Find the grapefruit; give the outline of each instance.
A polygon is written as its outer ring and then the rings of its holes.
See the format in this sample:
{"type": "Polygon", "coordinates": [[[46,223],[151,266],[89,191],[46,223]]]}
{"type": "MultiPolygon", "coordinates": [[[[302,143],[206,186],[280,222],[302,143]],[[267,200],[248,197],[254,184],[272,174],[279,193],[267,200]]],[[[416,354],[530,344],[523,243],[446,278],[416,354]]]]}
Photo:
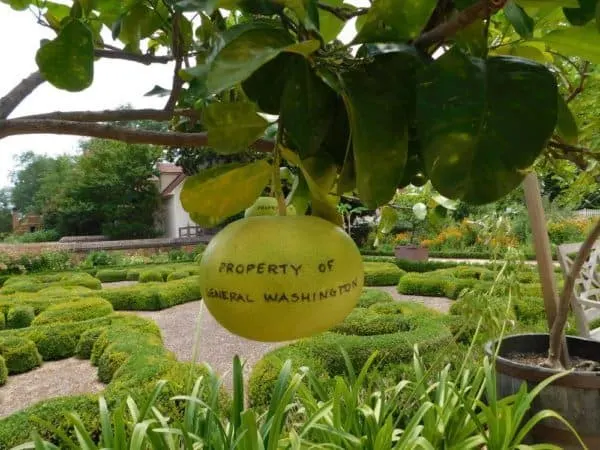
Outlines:
{"type": "Polygon", "coordinates": [[[205,249],[199,269],[202,295],[207,308],[218,322],[232,333],[252,340],[270,342],[291,340],[309,336],[322,332],[341,322],[354,308],[362,290],[364,275],[361,256],[354,242],[341,228],[320,218],[309,216],[255,216],[231,223],[216,235],[205,249]]]}
{"type": "MultiPolygon", "coordinates": [[[[261,216],[268,215],[273,216],[278,214],[278,203],[276,198],[272,197],[259,197],[254,204],[245,210],[245,217],[257,216],[261,216]]],[[[286,215],[296,215],[296,211],[294,205],[289,205],[286,209],[286,215]]]]}

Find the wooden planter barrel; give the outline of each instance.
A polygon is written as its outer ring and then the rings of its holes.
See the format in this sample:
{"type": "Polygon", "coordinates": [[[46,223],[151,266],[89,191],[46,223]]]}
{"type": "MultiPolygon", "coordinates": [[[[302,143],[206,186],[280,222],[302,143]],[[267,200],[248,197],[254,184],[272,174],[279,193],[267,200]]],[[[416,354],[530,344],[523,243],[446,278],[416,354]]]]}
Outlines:
{"type": "Polygon", "coordinates": [[[428,260],[429,255],[428,248],[412,245],[404,245],[402,246],[396,246],[394,250],[395,256],[397,259],[414,260],[419,261],[428,260]]]}
{"type": "MultiPolygon", "coordinates": [[[[589,449],[600,449],[600,373],[588,372],[574,372],[556,380],[537,396],[531,408],[529,417],[541,410],[548,409],[554,410],[567,420],[576,430],[589,449]]],[[[549,342],[549,334],[520,334],[506,337],[502,339],[495,365],[498,394],[502,398],[517,392],[523,382],[527,383],[529,392],[540,382],[558,371],[520,363],[507,359],[506,356],[514,352],[547,355],[549,342]]],[[[531,437],[535,443],[552,443],[566,450],[582,450],[581,446],[572,432],[556,419],[545,419],[533,430],[531,437]]],[[[600,342],[580,337],[567,336],[568,351],[572,358],[576,356],[596,361],[600,359],[600,342]]],[[[486,343],[485,350],[487,355],[492,356],[498,341],[486,343]]]]}

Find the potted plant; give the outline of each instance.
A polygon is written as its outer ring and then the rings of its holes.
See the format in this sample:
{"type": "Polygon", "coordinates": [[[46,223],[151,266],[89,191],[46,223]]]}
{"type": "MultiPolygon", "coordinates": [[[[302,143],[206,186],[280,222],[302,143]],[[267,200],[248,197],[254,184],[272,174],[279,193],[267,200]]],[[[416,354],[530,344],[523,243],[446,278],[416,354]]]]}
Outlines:
{"type": "MultiPolygon", "coordinates": [[[[523,383],[527,384],[530,389],[552,375],[564,372],[563,376],[552,382],[533,402],[530,414],[533,415],[549,407],[565,418],[574,428],[588,448],[595,449],[600,448],[600,428],[598,424],[600,409],[600,342],[590,339],[572,336],[565,336],[564,332],[575,282],[595,243],[600,237],[600,220],[592,230],[580,248],[566,279],[558,304],[557,312],[551,328],[550,333],[520,334],[508,336],[486,343],[485,349],[487,354],[496,356],[495,366],[498,377],[498,394],[503,397],[516,394],[523,383]]],[[[567,450],[582,448],[576,435],[562,422],[552,418],[546,418],[532,430],[531,437],[536,442],[552,442],[567,450]]]]}
{"type": "Polygon", "coordinates": [[[428,248],[417,243],[416,238],[418,231],[423,228],[424,221],[427,215],[427,208],[425,204],[419,202],[412,206],[412,213],[410,217],[411,228],[409,241],[405,244],[401,243],[395,246],[394,251],[395,257],[399,259],[414,260],[427,260],[429,255],[428,252],[428,248]]]}

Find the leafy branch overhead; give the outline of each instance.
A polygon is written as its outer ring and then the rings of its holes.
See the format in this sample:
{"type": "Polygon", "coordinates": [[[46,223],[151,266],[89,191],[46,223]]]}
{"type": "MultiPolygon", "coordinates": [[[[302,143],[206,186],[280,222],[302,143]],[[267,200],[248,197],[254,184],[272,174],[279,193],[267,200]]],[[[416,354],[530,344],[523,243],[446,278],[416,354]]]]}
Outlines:
{"type": "Polygon", "coordinates": [[[582,169],[598,154],[580,145],[577,124],[569,105],[583,91],[594,64],[600,64],[600,0],[458,0],[374,0],[369,8],[360,8],[340,0],[166,0],[162,1],[72,0],[69,4],[26,0],[0,0],[14,9],[34,11],[37,22],[55,31],[55,38],[42,42],[34,58],[40,70],[26,78],[0,100],[0,137],[32,133],[71,134],[180,148],[210,148],[221,155],[233,155],[252,150],[271,153],[272,160],[214,168],[186,184],[183,196],[185,206],[203,222],[213,224],[244,209],[269,183],[273,169],[283,155],[298,176],[286,201],[340,224],[335,205],[341,194],[355,192],[370,209],[388,203],[399,187],[429,181],[442,196],[474,203],[492,202],[516,188],[539,156],[568,159],[582,169]],[[143,64],[172,64],[172,87],[148,85],[148,94],[166,97],[164,110],[54,112],[28,117],[8,118],[21,101],[44,80],[65,91],[82,91],[93,83],[98,58],[116,58],[143,64]],[[172,131],[152,131],[120,126],[121,122],[140,119],[169,122],[172,131]],[[355,22],[356,34],[337,40],[350,21],[355,22]],[[208,191],[214,203],[205,200],[208,191]]]}

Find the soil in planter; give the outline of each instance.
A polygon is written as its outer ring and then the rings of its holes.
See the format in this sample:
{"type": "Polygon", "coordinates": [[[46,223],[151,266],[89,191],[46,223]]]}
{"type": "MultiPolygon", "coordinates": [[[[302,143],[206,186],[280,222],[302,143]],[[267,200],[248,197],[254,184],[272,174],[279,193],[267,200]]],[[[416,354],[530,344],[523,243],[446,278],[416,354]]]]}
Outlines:
{"type": "MultiPolygon", "coordinates": [[[[542,367],[547,358],[545,355],[534,353],[513,352],[504,357],[507,359],[522,364],[533,366],[538,366],[542,367]]],[[[571,363],[576,372],[597,372],[600,376],[600,362],[583,358],[571,356],[571,363]]]]}

